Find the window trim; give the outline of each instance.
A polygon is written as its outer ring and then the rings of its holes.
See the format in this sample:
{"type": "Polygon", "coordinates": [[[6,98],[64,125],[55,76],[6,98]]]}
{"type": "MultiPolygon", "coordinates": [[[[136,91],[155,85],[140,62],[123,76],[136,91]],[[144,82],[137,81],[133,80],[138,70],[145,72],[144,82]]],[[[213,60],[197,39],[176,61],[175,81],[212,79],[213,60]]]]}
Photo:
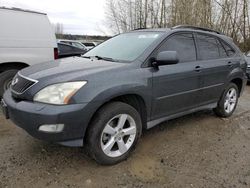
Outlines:
{"type": "MultiPolygon", "coordinates": [[[[151,62],[158,50],[164,45],[166,41],[170,39],[172,37],[176,35],[183,34],[191,34],[194,41],[195,50],[196,56],[196,60],[192,61],[190,61],[190,62],[194,62],[198,61],[198,49],[195,38],[194,32],[190,31],[180,31],[172,33],[163,39],[160,43],[150,54],[142,64],[141,67],[144,68],[152,67],[151,64],[151,62]]],[[[185,62],[188,63],[189,63],[189,62],[185,62]]],[[[183,63],[185,63],[184,61],[183,63]]]]}

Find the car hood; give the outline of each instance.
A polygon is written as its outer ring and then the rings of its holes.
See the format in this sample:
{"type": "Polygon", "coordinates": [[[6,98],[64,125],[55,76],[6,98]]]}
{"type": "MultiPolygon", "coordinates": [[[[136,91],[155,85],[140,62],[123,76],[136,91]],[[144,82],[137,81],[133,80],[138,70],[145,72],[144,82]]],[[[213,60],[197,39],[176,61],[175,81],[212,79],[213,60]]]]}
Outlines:
{"type": "Polygon", "coordinates": [[[67,58],[51,62],[38,64],[27,68],[20,71],[20,74],[26,77],[36,80],[46,79],[51,79],[55,78],[60,81],[75,80],[80,79],[89,75],[92,74],[113,69],[116,69],[125,65],[127,64],[122,63],[114,62],[99,60],[95,60],[87,59],[79,57],[73,57],[71,58],[67,58]]]}

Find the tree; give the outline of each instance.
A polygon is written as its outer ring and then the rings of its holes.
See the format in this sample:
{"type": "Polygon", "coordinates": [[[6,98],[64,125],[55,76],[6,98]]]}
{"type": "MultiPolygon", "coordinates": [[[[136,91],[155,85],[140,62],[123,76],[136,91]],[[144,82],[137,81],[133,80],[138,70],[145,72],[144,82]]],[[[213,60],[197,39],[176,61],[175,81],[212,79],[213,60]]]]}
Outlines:
{"type": "Polygon", "coordinates": [[[107,0],[106,10],[108,27],[115,33],[120,33],[140,28],[161,28],[170,27],[178,25],[192,25],[214,29],[219,31],[233,38],[234,41],[239,44],[242,43],[244,44],[242,48],[244,51],[249,50],[250,46],[247,42],[250,38],[249,7],[249,0],[118,0],[107,0]]]}
{"type": "Polygon", "coordinates": [[[56,23],[55,26],[55,33],[59,35],[63,34],[64,28],[63,24],[61,23],[56,23]]]}

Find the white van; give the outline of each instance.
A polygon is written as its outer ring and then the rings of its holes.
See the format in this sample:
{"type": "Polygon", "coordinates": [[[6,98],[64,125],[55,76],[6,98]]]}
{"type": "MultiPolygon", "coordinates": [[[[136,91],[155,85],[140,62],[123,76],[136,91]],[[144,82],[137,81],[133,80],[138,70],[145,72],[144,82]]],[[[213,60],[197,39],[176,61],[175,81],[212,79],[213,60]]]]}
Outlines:
{"type": "Polygon", "coordinates": [[[48,19],[47,15],[43,13],[36,12],[14,8],[10,8],[0,7],[0,74],[0,99],[5,90],[10,86],[11,81],[13,77],[17,72],[19,70],[28,66],[33,65],[38,63],[50,61],[58,58],[57,44],[54,30],[48,19]]]}

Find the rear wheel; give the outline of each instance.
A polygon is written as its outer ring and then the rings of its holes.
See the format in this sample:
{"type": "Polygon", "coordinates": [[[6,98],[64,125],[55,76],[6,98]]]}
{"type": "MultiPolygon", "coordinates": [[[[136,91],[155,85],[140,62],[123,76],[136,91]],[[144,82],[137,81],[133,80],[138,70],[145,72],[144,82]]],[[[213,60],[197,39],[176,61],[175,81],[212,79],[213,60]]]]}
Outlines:
{"type": "Polygon", "coordinates": [[[11,70],[4,71],[4,72],[0,74],[0,97],[1,99],[3,95],[6,90],[11,86],[11,82],[13,78],[16,74],[19,71],[15,69],[11,69],[11,70]]]}
{"type": "Polygon", "coordinates": [[[131,106],[127,104],[119,102],[113,102],[104,106],[98,111],[93,120],[87,133],[87,148],[90,155],[92,157],[99,163],[105,165],[110,165],[115,164],[122,161],[126,159],[134,148],[141,134],[142,129],[142,125],[140,116],[138,112],[131,106]]]}
{"type": "Polygon", "coordinates": [[[224,92],[218,104],[217,108],[214,109],[215,114],[221,117],[228,117],[232,115],[236,108],[238,102],[239,92],[237,85],[231,82],[224,92]]]}

